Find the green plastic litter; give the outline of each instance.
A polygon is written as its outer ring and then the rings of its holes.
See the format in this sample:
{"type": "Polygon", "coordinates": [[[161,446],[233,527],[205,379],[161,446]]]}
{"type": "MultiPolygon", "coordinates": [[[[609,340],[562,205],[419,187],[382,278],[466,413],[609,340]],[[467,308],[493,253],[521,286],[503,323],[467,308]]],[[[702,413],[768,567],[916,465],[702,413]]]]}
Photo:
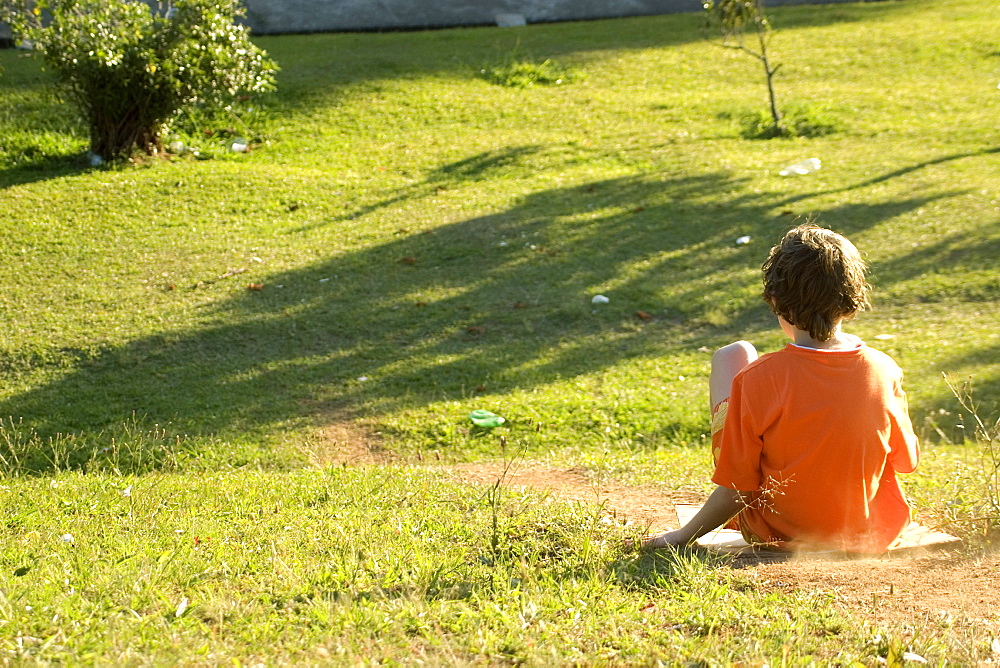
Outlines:
{"type": "Polygon", "coordinates": [[[471,412],[469,415],[470,420],[477,426],[487,428],[493,428],[499,426],[505,422],[504,418],[489,411],[481,409],[478,409],[471,412]]]}

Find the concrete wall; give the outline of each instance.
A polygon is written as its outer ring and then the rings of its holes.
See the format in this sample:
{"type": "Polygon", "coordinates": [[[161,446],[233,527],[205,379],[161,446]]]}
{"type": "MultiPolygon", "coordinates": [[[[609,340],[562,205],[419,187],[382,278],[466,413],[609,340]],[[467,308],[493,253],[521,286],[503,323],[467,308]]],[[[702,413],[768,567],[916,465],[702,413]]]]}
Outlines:
{"type": "Polygon", "coordinates": [[[521,15],[529,23],[668,13],[701,10],[701,0],[245,0],[250,27],[258,34],[290,32],[390,29],[472,25],[496,25],[498,15],[521,15]]]}
{"type": "MultiPolygon", "coordinates": [[[[518,15],[529,23],[701,11],[703,0],[245,0],[249,25],[256,34],[295,32],[396,29],[473,25],[493,25],[510,19],[510,15],[518,15]]],[[[765,0],[766,7],[800,4],[823,4],[858,0],[765,0]]]]}
{"type": "MultiPolygon", "coordinates": [[[[489,25],[524,22],[533,23],[701,11],[703,0],[245,0],[248,23],[255,34],[269,34],[366,30],[411,29],[454,26],[489,25]]],[[[765,0],[766,6],[847,2],[857,0],[765,0]]],[[[9,45],[9,29],[0,22],[0,46],[9,45]]],[[[158,6],[157,0],[145,0],[149,5],[158,6]]]]}

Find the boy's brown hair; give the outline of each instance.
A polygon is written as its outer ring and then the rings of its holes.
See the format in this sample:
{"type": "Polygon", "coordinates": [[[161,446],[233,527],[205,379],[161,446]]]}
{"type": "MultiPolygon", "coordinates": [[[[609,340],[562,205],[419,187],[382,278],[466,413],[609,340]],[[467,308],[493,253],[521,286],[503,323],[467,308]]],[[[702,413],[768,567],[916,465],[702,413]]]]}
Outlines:
{"type": "Polygon", "coordinates": [[[856,247],[844,237],[832,231],[807,223],[789,230],[778,244],[772,248],[769,256],[763,265],[763,297],[775,313],[797,328],[807,331],[812,338],[818,341],[828,341],[835,335],[837,320],[850,318],[867,307],[869,286],[865,280],[866,265],[856,247]]]}

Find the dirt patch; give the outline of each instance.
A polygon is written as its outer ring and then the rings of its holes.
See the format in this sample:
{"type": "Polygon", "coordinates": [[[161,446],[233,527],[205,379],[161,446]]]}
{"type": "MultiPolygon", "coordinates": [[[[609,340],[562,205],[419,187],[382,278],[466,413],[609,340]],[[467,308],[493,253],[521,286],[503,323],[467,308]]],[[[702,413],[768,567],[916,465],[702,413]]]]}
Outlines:
{"type": "MultiPolygon", "coordinates": [[[[971,556],[956,549],[903,557],[854,560],[808,559],[747,565],[742,571],[762,590],[820,591],[832,593],[835,606],[859,621],[877,627],[895,626],[912,629],[933,628],[958,630],[971,637],[991,633],[1000,635],[1000,607],[996,593],[1000,590],[1000,553],[971,556]]],[[[681,491],[665,492],[654,487],[628,486],[595,475],[583,469],[555,469],[521,461],[505,472],[503,463],[490,462],[439,466],[457,481],[490,486],[503,476],[505,484],[514,488],[525,487],[543,491],[566,501],[602,504],[608,515],[643,528],[665,530],[677,527],[675,504],[703,502],[701,495],[681,491]]],[[[396,459],[382,447],[379,432],[333,410],[327,414],[315,440],[303,447],[310,461],[319,467],[334,464],[386,464],[396,459]]]]}
{"type": "MultiPolygon", "coordinates": [[[[628,521],[635,525],[662,531],[677,526],[674,505],[680,503],[693,503],[701,500],[697,495],[685,492],[673,492],[667,493],[652,487],[630,487],[596,477],[581,469],[558,470],[522,463],[511,467],[504,477],[504,485],[515,488],[531,488],[550,493],[555,497],[569,501],[602,504],[609,515],[628,521]]],[[[447,468],[460,480],[484,485],[495,483],[505,471],[502,463],[474,463],[453,465],[447,468]]]]}
{"type": "MultiPolygon", "coordinates": [[[[853,560],[819,559],[795,559],[781,563],[742,563],[743,570],[762,590],[805,591],[823,591],[833,594],[835,606],[865,623],[881,628],[887,625],[920,628],[931,626],[964,630],[972,634],[985,632],[984,626],[1000,634],[1000,612],[996,592],[1000,590],[1000,553],[973,558],[955,550],[896,557],[853,560]]],[[[632,487],[597,478],[579,469],[559,470],[524,463],[511,469],[503,481],[511,487],[528,487],[544,491],[564,500],[603,504],[609,515],[660,530],[678,527],[674,506],[681,503],[701,503],[705,498],[692,493],[663,491],[650,487],[632,487]]],[[[473,463],[447,467],[460,481],[492,485],[504,471],[501,463],[473,463]]]]}
{"type": "Polygon", "coordinates": [[[875,626],[887,623],[917,627],[930,625],[983,632],[987,630],[1000,631],[1000,608],[996,594],[1000,589],[1000,554],[971,558],[952,551],[911,557],[849,561],[796,561],[756,566],[750,573],[762,588],[779,587],[794,591],[820,590],[832,593],[838,607],[875,626]]]}
{"type": "Polygon", "coordinates": [[[360,421],[351,418],[339,410],[329,409],[320,421],[321,425],[312,439],[300,446],[310,464],[319,467],[341,464],[355,465],[388,463],[396,459],[391,452],[383,448],[380,434],[360,421]]]}

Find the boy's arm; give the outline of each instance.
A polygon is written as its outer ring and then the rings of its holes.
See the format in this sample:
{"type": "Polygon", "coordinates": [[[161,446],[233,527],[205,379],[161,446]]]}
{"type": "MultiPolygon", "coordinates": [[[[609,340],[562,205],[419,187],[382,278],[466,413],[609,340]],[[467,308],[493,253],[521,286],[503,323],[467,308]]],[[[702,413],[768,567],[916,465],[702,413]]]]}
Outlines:
{"type": "Polygon", "coordinates": [[[722,486],[717,486],[703,506],[686,525],[675,531],[667,532],[651,538],[642,545],[647,548],[678,547],[688,545],[707,533],[723,525],[748,505],[751,493],[739,491],[722,486]]]}
{"type": "Polygon", "coordinates": [[[907,397],[903,390],[900,382],[895,382],[893,389],[896,402],[889,410],[889,416],[891,427],[889,438],[890,451],[889,456],[889,462],[897,473],[911,473],[916,469],[919,459],[919,452],[916,438],[908,413],[907,397]]]}

